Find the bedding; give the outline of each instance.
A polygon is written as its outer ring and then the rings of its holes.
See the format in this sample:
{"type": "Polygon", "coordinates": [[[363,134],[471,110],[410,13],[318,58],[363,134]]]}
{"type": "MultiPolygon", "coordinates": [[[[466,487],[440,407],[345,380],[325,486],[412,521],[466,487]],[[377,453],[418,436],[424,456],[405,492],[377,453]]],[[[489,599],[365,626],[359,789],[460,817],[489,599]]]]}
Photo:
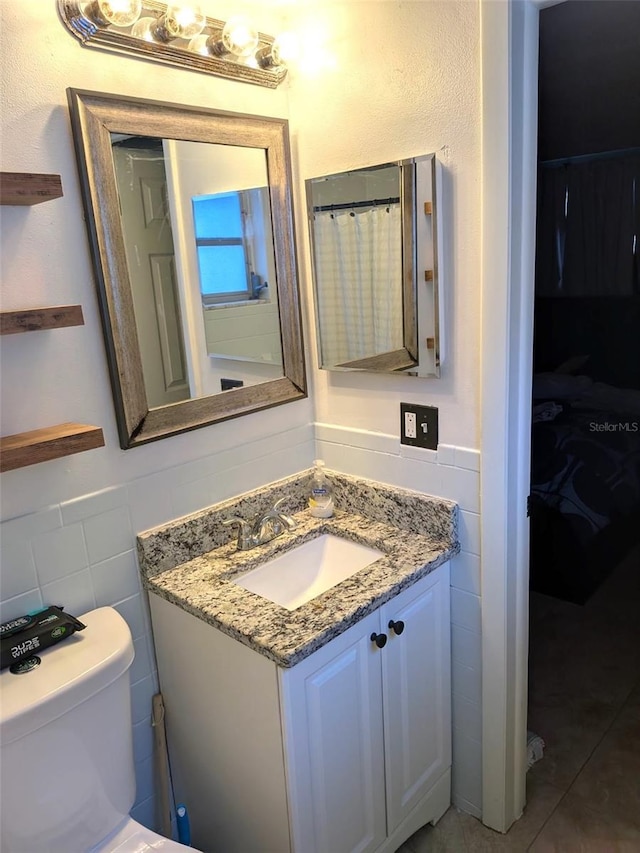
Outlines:
{"type": "Polygon", "coordinates": [[[534,400],[532,436],[531,502],[531,579],[533,589],[581,603],[589,596],[614,566],[617,553],[637,541],[640,519],[640,393],[592,382],[586,377],[561,376],[560,380],[588,380],[561,383],[554,387],[554,382],[533,382],[538,389],[557,392],[553,398],[534,400]]]}

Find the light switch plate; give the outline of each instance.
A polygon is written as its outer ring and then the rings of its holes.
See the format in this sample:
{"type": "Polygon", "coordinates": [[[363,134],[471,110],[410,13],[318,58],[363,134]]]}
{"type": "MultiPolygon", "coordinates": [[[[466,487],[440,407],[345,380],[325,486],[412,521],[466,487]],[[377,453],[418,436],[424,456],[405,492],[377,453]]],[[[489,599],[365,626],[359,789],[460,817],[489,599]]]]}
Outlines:
{"type": "Polygon", "coordinates": [[[421,447],[427,449],[437,450],[438,440],[438,409],[434,407],[412,404],[400,403],[401,416],[400,439],[402,444],[421,447]],[[414,431],[411,427],[415,423],[415,435],[411,435],[414,431]]]}

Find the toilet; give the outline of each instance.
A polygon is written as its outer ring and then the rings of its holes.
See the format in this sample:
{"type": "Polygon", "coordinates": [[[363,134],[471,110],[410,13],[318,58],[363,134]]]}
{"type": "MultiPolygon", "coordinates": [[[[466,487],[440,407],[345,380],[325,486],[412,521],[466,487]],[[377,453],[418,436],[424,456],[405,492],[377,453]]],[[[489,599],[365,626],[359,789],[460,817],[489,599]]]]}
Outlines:
{"type": "Polygon", "coordinates": [[[0,673],[0,849],[6,853],[155,853],[192,849],[162,837],[140,825],[128,815],[136,799],[128,670],[134,658],[132,636],[126,623],[115,609],[103,606],[80,617],[87,629],[40,653],[41,664],[26,674],[15,675],[8,668],[0,673]]]}

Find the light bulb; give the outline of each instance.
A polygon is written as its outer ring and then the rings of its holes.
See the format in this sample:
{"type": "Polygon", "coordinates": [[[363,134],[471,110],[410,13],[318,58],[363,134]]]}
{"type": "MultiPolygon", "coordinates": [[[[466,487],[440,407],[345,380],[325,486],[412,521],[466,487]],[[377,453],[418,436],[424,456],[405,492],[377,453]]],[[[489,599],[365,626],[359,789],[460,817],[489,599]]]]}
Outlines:
{"type": "Polygon", "coordinates": [[[254,53],[259,41],[258,33],[246,16],[239,15],[233,17],[226,23],[222,33],[222,42],[227,51],[239,57],[246,57],[250,56],[254,53]]]}
{"type": "Polygon", "coordinates": [[[204,33],[193,38],[189,41],[188,48],[189,51],[205,56],[209,56],[210,52],[208,44],[210,37],[204,33]]]}
{"type": "Polygon", "coordinates": [[[191,39],[200,34],[204,28],[206,23],[206,17],[203,13],[198,3],[172,3],[168,5],[166,13],[163,17],[161,25],[164,27],[171,38],[180,38],[191,39]]]}
{"type": "Polygon", "coordinates": [[[142,11],[142,0],[92,0],[83,5],[83,14],[102,27],[111,24],[117,27],[129,27],[137,21],[142,11]]]}
{"type": "Polygon", "coordinates": [[[272,47],[272,56],[275,65],[279,65],[286,66],[288,63],[296,60],[299,54],[299,42],[297,36],[291,32],[282,32],[275,40],[272,47]]]}
{"type": "Polygon", "coordinates": [[[274,41],[271,47],[262,48],[256,55],[259,65],[263,68],[273,68],[279,66],[284,67],[290,62],[295,60],[299,53],[299,42],[297,36],[290,32],[282,32],[274,41]]]}
{"type": "Polygon", "coordinates": [[[131,31],[131,36],[149,42],[154,42],[154,32],[158,22],[156,18],[152,17],[142,17],[134,25],[131,31]]]}

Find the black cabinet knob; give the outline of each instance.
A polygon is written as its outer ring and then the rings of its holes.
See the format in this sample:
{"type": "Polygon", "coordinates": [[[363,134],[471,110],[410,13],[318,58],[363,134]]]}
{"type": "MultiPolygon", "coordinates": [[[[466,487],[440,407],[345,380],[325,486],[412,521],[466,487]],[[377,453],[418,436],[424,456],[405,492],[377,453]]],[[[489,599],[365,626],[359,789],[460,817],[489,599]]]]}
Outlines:
{"type": "Polygon", "coordinates": [[[374,631],[371,635],[370,640],[375,643],[378,648],[382,649],[386,645],[387,639],[387,635],[383,633],[378,634],[374,631]]]}
{"type": "Polygon", "coordinates": [[[390,620],[388,626],[390,630],[393,630],[396,635],[400,635],[404,632],[405,624],[402,620],[393,621],[395,620],[390,620]]]}

